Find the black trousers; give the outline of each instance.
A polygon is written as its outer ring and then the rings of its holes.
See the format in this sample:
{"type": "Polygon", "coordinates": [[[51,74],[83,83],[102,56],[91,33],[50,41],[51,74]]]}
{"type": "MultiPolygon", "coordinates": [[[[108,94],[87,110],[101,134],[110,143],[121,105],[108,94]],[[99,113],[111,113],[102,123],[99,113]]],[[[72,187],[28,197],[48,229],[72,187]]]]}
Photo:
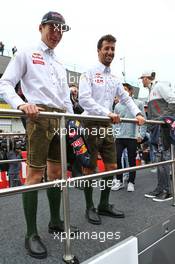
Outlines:
{"type": "MultiPolygon", "coordinates": [[[[137,144],[137,140],[135,139],[125,138],[121,138],[123,139],[116,139],[116,143],[117,157],[117,163],[118,169],[120,169],[122,168],[122,164],[121,160],[123,151],[126,147],[128,154],[128,159],[129,165],[130,167],[135,166],[136,166],[136,158],[137,144]]],[[[133,172],[129,172],[129,178],[128,182],[130,182],[134,184],[136,175],[136,171],[131,171],[133,172]]],[[[123,174],[118,174],[117,177],[118,180],[123,181],[123,174]]]]}

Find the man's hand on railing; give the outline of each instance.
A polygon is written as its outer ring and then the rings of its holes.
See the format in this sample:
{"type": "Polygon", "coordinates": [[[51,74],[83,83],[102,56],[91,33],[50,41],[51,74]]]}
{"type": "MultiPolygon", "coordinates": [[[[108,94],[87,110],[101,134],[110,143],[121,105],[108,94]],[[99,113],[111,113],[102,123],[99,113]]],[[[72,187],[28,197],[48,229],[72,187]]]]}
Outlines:
{"type": "Polygon", "coordinates": [[[111,118],[113,124],[114,123],[115,125],[115,123],[119,123],[120,121],[120,116],[114,113],[109,113],[108,116],[109,117],[111,118]]]}
{"type": "Polygon", "coordinates": [[[21,105],[20,106],[19,104],[18,109],[24,112],[28,117],[32,118],[36,118],[38,115],[40,111],[41,110],[45,110],[41,107],[37,107],[39,106],[32,104],[26,103],[21,105]]]}
{"type": "Polygon", "coordinates": [[[138,120],[138,125],[143,125],[144,124],[146,120],[145,119],[141,114],[139,114],[136,116],[137,122],[138,120]]]}

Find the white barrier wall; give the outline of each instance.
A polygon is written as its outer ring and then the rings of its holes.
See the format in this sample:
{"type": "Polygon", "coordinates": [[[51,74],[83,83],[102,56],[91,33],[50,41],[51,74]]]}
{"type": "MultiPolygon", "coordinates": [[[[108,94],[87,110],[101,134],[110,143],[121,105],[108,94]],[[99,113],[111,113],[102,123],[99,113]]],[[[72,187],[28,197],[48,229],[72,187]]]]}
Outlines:
{"type": "Polygon", "coordinates": [[[138,245],[137,238],[135,237],[130,237],[126,239],[112,247],[102,252],[88,260],[82,263],[83,264],[138,264],[138,248],[137,243],[138,245]]]}

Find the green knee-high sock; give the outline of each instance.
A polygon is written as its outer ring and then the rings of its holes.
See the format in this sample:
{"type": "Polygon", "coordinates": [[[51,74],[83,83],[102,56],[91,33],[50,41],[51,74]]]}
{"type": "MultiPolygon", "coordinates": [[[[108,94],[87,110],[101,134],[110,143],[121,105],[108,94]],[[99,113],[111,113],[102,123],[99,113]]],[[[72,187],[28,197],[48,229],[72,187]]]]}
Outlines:
{"type": "Polygon", "coordinates": [[[26,221],[27,227],[27,235],[28,237],[32,235],[32,234],[36,234],[38,233],[37,230],[36,218],[37,212],[38,194],[38,191],[29,191],[31,192],[26,192],[22,194],[23,203],[24,213],[26,221]]]}
{"type": "Polygon", "coordinates": [[[91,184],[93,182],[90,180],[88,181],[86,181],[85,184],[84,191],[86,204],[86,208],[88,209],[92,207],[94,207],[92,196],[93,192],[93,188],[91,184]]]}
{"type": "Polygon", "coordinates": [[[109,203],[109,198],[111,187],[110,188],[112,177],[108,177],[104,179],[105,181],[105,187],[102,191],[101,189],[101,194],[99,206],[101,208],[106,207],[109,203]]]}
{"type": "Polygon", "coordinates": [[[61,192],[60,188],[56,187],[51,187],[53,188],[48,188],[47,190],[47,194],[49,202],[50,210],[50,223],[53,225],[59,225],[60,221],[61,222],[60,216],[60,212],[61,196],[61,192]]]}

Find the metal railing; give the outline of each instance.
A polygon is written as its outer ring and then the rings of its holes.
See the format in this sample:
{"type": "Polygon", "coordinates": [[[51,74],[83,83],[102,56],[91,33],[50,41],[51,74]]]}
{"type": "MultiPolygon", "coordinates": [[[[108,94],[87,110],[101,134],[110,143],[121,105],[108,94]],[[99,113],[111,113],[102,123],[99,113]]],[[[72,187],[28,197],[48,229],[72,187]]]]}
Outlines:
{"type": "MultiPolygon", "coordinates": [[[[61,167],[62,179],[58,180],[25,186],[16,187],[5,189],[0,189],[0,196],[6,196],[24,192],[35,190],[39,190],[46,189],[50,187],[63,186],[63,207],[64,229],[66,234],[70,234],[70,209],[69,199],[68,182],[73,182],[78,180],[82,180],[82,176],[78,177],[71,178],[67,178],[67,166],[66,143],[66,133],[60,133],[61,161],[61,167]]],[[[174,151],[174,147],[175,146],[171,145],[171,159],[166,161],[159,162],[128,168],[120,169],[99,173],[83,176],[83,180],[88,180],[97,178],[102,177],[106,177],[110,175],[114,175],[123,173],[131,171],[135,171],[139,170],[153,167],[165,164],[171,164],[172,172],[172,185],[173,201],[172,205],[175,206],[175,166],[174,151]]],[[[61,113],[40,112],[39,116],[51,118],[56,117],[60,119],[60,131],[64,131],[66,124],[66,119],[86,119],[98,121],[103,120],[109,121],[111,119],[107,117],[85,115],[81,115],[61,113]]],[[[64,251],[63,260],[67,263],[79,263],[78,259],[72,254],[71,245],[69,236],[66,236],[66,239],[64,241],[64,251]]],[[[15,115],[20,117],[25,115],[19,110],[12,110],[0,109],[0,116],[8,116],[15,115]]],[[[164,121],[146,120],[146,124],[164,124],[164,121]]],[[[135,119],[131,119],[121,118],[121,122],[130,123],[135,123],[138,121],[135,119]]],[[[18,162],[24,160],[13,160],[13,162],[18,162]]],[[[8,161],[7,162],[12,162],[12,160],[8,161]]]]}

